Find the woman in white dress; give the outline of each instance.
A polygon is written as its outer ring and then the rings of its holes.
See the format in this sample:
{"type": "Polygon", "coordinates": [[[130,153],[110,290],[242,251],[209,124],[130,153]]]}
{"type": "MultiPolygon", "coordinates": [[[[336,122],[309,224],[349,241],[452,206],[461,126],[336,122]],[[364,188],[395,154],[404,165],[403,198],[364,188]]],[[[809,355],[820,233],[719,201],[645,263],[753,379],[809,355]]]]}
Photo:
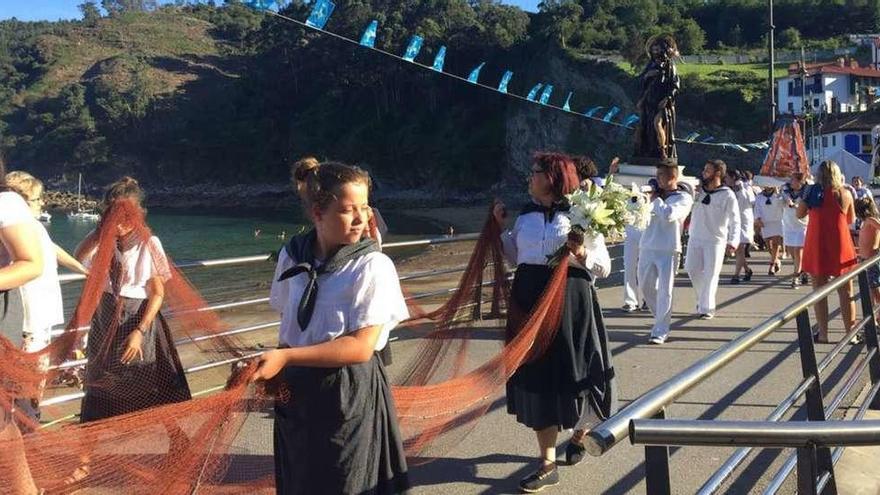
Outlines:
{"type": "Polygon", "coordinates": [[[808,217],[798,218],[797,211],[797,205],[802,198],[806,188],[804,173],[796,172],[791,175],[790,181],[783,186],[782,193],[785,209],[783,215],[783,242],[786,250],[792,258],[793,273],[791,287],[796,290],[801,285],[809,282],[807,274],[802,271],[802,260],[808,217]]]}
{"type": "Polygon", "coordinates": [[[765,187],[757,198],[755,204],[755,224],[761,228],[762,235],[770,255],[770,261],[767,275],[774,276],[780,269],[779,257],[782,251],[783,231],[783,216],[786,209],[786,202],[778,188],[774,187],[765,187]]]}

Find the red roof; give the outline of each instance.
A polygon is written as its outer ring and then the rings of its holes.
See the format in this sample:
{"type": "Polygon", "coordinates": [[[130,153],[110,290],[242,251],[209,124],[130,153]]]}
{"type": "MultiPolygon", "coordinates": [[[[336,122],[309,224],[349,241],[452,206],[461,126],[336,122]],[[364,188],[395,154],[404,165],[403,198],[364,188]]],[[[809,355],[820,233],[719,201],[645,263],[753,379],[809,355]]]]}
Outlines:
{"type": "MultiPolygon", "coordinates": [[[[861,77],[877,78],[880,79],[880,70],[866,67],[853,66],[848,64],[842,66],[838,60],[834,62],[830,62],[806,64],[808,75],[823,74],[846,74],[861,77]]],[[[789,75],[797,75],[800,70],[799,64],[792,64],[789,68],[789,75]]]]}

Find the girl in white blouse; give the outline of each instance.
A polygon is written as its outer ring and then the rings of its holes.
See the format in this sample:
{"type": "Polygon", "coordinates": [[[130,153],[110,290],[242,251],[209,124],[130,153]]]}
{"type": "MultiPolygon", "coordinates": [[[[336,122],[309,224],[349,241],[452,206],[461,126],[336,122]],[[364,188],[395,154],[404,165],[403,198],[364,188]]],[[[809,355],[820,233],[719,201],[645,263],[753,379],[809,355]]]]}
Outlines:
{"type": "MultiPolygon", "coordinates": [[[[610,258],[602,236],[598,235],[581,243],[569,237],[571,228],[564,196],[579,187],[573,162],[568,156],[557,153],[537,153],[534,158],[528,184],[532,200],[518,217],[512,229],[501,235],[506,257],[517,266],[509,303],[508,334],[512,336],[526,318],[515,315],[526,315],[540,298],[551,276],[552,268],[548,266],[548,257],[566,242],[571,252],[561,325],[544,356],[522,365],[509,380],[507,386],[507,409],[518,421],[536,432],[542,464],[538,470],[520,481],[521,490],[532,492],[557,484],[559,479],[556,463],[556,441],[559,430],[574,428],[574,433],[566,450],[567,463],[572,466],[582,460],[586,450],[583,444],[587,423],[606,417],[615,409],[613,372],[607,338],[593,282],[594,278],[607,276],[610,271],[610,258]]],[[[504,205],[496,204],[494,214],[499,224],[504,222],[504,205]]]]}
{"type": "Polygon", "coordinates": [[[94,315],[90,329],[85,374],[85,396],[82,401],[81,422],[88,422],[160,405],[184,401],[191,398],[189,387],[168,325],[160,312],[165,294],[165,284],[171,277],[169,265],[160,241],[157,237],[141,238],[139,222],[143,220],[141,204],[143,192],[137,182],[128,176],[109,186],[104,199],[105,210],[97,231],[91,233],[77,249],[77,255],[88,267],[97,254],[99,239],[106,235],[115,240],[109,273],[90,272],[90,277],[102,277],[106,280],[104,291],[94,315]],[[118,208],[137,209],[140,218],[112,225],[113,211],[118,208]]]}
{"type": "Polygon", "coordinates": [[[314,230],[294,238],[281,250],[270,295],[270,304],[283,315],[279,337],[281,348],[262,355],[253,379],[266,380],[280,374],[282,383],[292,392],[289,400],[276,400],[274,437],[277,494],[326,493],[351,494],[389,494],[405,492],[409,487],[406,464],[393,401],[383,365],[375,354],[387,344],[389,332],[397,323],[409,317],[393,262],[379,251],[374,240],[363,238],[372,212],[368,203],[369,177],[362,169],[335,163],[323,163],[305,177],[303,195],[314,230]]]}

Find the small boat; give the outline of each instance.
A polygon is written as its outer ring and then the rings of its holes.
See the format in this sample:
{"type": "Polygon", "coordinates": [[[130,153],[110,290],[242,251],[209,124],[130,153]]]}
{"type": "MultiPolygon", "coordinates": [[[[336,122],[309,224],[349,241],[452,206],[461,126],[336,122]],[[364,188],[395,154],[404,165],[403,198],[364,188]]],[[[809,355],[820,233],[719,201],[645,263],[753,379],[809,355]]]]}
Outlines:
{"type": "Polygon", "coordinates": [[[45,223],[50,223],[51,221],[52,215],[46,211],[42,211],[38,217],[38,221],[45,223]]]}
{"type": "Polygon", "coordinates": [[[78,182],[77,205],[76,211],[68,213],[68,219],[75,221],[88,221],[86,222],[97,221],[100,219],[100,215],[96,212],[85,210],[82,205],[82,175],[80,172],[78,182]]]}

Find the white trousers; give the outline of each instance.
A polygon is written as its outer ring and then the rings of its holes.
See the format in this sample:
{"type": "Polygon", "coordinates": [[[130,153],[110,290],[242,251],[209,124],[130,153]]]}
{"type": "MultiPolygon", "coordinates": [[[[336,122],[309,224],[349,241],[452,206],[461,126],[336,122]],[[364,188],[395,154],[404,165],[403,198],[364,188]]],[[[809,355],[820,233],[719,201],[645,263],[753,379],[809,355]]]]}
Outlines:
{"type": "Polygon", "coordinates": [[[714,313],[716,306],[716,297],[720,274],[723,264],[726,244],[712,244],[691,240],[688,245],[685,263],[685,268],[691,280],[697,295],[697,312],[701,314],[714,313]]]}
{"type": "Polygon", "coordinates": [[[635,307],[640,306],[641,300],[639,289],[638,275],[639,265],[639,245],[642,234],[642,231],[632,228],[627,228],[623,251],[624,255],[624,305],[635,307]]]}
{"type": "Polygon", "coordinates": [[[655,318],[655,323],[652,329],[651,336],[661,337],[665,338],[669,332],[672,314],[672,299],[675,277],[678,267],[680,254],[674,251],[643,249],[640,253],[638,268],[638,282],[648,306],[655,318]]]}

